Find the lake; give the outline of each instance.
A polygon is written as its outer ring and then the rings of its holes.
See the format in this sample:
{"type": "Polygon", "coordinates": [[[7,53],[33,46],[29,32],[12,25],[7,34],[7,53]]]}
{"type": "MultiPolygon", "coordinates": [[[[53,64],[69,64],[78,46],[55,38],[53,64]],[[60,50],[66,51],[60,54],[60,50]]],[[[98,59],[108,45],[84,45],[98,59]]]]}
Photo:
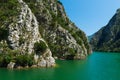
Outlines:
{"type": "Polygon", "coordinates": [[[55,61],[57,62],[57,67],[55,68],[44,68],[34,69],[18,70],[12,70],[4,69],[0,69],[0,80],[120,80],[120,53],[113,53],[97,52],[92,52],[94,53],[90,55],[84,60],[70,60],[66,61],[60,60],[55,61]]]}

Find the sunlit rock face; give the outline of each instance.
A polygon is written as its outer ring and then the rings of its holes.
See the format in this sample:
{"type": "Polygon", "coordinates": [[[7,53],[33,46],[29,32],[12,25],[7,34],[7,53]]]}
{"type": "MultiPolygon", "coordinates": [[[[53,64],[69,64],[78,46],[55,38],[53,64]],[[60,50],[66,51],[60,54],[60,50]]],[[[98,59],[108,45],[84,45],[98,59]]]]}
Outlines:
{"type": "Polygon", "coordinates": [[[103,27],[97,32],[93,35],[91,40],[90,43],[92,46],[93,50],[97,51],[101,51],[116,52],[120,52],[120,9],[118,9],[115,14],[111,19],[108,24],[104,27],[103,27]]]}
{"type": "Polygon", "coordinates": [[[50,67],[55,66],[55,60],[53,57],[57,59],[84,59],[91,51],[88,41],[84,32],[79,29],[74,23],[70,21],[66,14],[63,6],[61,2],[56,0],[13,0],[7,1],[0,1],[2,6],[3,3],[7,4],[6,9],[7,10],[3,10],[4,8],[5,6],[1,8],[3,11],[2,16],[0,14],[0,20],[4,20],[0,22],[0,49],[0,53],[4,53],[9,56],[9,54],[13,56],[8,61],[8,62],[1,66],[7,66],[12,68],[14,67],[21,68],[22,66],[29,67],[27,66],[38,67],[50,67]],[[8,14],[8,18],[5,13],[8,13],[10,12],[12,13],[8,14]],[[22,59],[23,61],[25,63],[22,63],[22,59]]]}
{"type": "Polygon", "coordinates": [[[25,0],[24,0],[29,6],[35,15],[39,23],[39,30],[41,34],[41,35],[47,42],[49,46],[51,51],[52,51],[54,57],[57,57],[61,59],[82,59],[86,57],[91,51],[88,41],[84,32],[83,32],[78,28],[77,28],[75,24],[70,21],[66,14],[63,6],[62,3],[56,0],[37,0],[32,2],[25,0]]]}
{"type": "Polygon", "coordinates": [[[14,21],[13,23],[12,21],[11,25],[10,23],[8,27],[9,27],[9,34],[8,38],[9,44],[12,49],[19,49],[23,50],[23,52],[24,54],[26,50],[28,53],[32,53],[34,50],[33,51],[34,43],[40,40],[41,39],[42,39],[38,30],[39,30],[38,27],[38,23],[36,18],[32,12],[31,11],[31,10],[26,3],[25,4],[22,0],[18,0],[20,4],[20,13],[14,21]]]}
{"type": "MultiPolygon", "coordinates": [[[[48,68],[49,67],[50,67],[54,65],[55,63],[55,61],[49,48],[47,43],[45,41],[41,36],[40,32],[39,31],[39,25],[37,20],[35,16],[32,12],[28,5],[23,1],[22,0],[18,0],[19,5],[18,9],[19,9],[18,15],[14,17],[13,22],[9,23],[5,23],[9,25],[7,26],[8,30],[8,36],[6,40],[8,45],[10,49],[19,51],[19,54],[17,55],[31,54],[29,55],[34,54],[36,55],[34,48],[35,43],[40,41],[44,42],[47,47],[45,51],[40,55],[38,55],[38,58],[34,57],[34,61],[35,60],[37,59],[37,60],[36,64],[40,62],[41,62],[43,61],[38,59],[41,57],[42,57],[46,63],[44,64],[45,66],[43,67],[45,67],[49,64],[48,68]]],[[[11,62],[10,62],[8,66],[8,68],[10,64],[10,68],[11,66],[11,64],[12,66],[11,62]]],[[[44,66],[42,65],[42,64],[38,66],[40,67],[44,66]]]]}

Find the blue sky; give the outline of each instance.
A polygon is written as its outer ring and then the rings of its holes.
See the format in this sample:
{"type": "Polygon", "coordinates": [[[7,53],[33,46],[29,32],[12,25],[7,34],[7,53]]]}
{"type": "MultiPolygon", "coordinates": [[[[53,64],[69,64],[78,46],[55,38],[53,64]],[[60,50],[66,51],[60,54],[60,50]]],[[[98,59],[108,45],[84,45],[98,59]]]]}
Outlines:
{"type": "Polygon", "coordinates": [[[94,33],[100,29],[102,27],[106,25],[115,13],[118,8],[120,8],[120,0],[60,0],[63,4],[66,12],[71,21],[72,21],[82,30],[88,35],[90,35],[94,33]]]}

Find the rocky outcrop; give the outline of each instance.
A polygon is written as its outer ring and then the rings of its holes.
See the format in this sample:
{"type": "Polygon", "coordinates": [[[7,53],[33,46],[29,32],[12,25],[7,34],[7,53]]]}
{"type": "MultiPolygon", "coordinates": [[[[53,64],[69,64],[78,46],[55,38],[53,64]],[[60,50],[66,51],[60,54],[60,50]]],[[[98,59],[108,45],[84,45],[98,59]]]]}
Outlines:
{"type": "Polygon", "coordinates": [[[15,65],[15,63],[14,62],[10,62],[7,66],[8,69],[13,69],[15,65]]]}
{"type": "Polygon", "coordinates": [[[2,17],[0,14],[0,37],[1,35],[0,39],[0,53],[3,53],[3,58],[0,58],[0,65],[0,66],[4,67],[11,66],[12,63],[9,62],[13,61],[16,62],[15,65],[16,68],[27,67],[50,67],[55,66],[55,60],[53,56],[58,58],[59,59],[84,59],[91,51],[88,41],[86,37],[85,33],[75,26],[75,24],[71,22],[68,18],[66,14],[63,6],[61,2],[56,0],[9,0],[11,1],[5,0],[7,1],[2,1],[0,4],[4,6],[0,8],[1,12],[3,9],[2,15],[2,17]],[[1,63],[3,61],[5,61],[5,65],[1,63]],[[8,55],[8,58],[4,57],[8,55]],[[4,3],[8,5],[3,5],[4,3]],[[5,11],[4,8],[5,8],[7,9],[5,11]],[[6,13],[10,13],[11,14],[6,14],[6,13]],[[8,17],[5,16],[8,15],[8,17]]]}
{"type": "Polygon", "coordinates": [[[37,18],[37,19],[39,23],[39,29],[42,35],[42,36],[47,42],[53,54],[53,56],[57,56],[58,58],[67,59],[82,59],[83,57],[85,58],[91,51],[88,41],[84,32],[83,32],[74,25],[68,18],[66,14],[63,6],[61,2],[54,0],[42,0],[38,1],[30,2],[26,0],[24,0],[31,8],[37,18]]]}
{"type": "MultiPolygon", "coordinates": [[[[44,63],[45,67],[49,64],[49,66],[51,66],[55,64],[55,61],[53,57],[52,58],[52,54],[47,44],[43,38],[42,38],[40,33],[39,32],[39,27],[38,22],[35,16],[32,12],[31,10],[26,3],[22,0],[18,0],[19,6],[18,8],[19,10],[18,14],[20,15],[15,16],[12,22],[10,23],[5,23],[8,24],[8,35],[6,40],[10,49],[12,50],[16,50],[20,52],[19,53],[18,55],[23,55],[27,54],[32,55],[30,54],[36,53],[35,55],[39,56],[36,58],[37,57],[33,57],[36,59],[34,59],[36,63],[36,64],[43,61],[38,60],[40,59],[38,58],[43,57],[44,61],[48,62],[45,65],[44,63]],[[41,41],[44,42],[47,47],[45,51],[40,55],[36,55],[38,54],[41,52],[35,52],[34,46],[36,45],[34,44],[41,41]]],[[[9,68],[12,68],[12,64],[11,61],[8,65],[9,68]]],[[[38,65],[41,66],[43,65],[38,65]]]]}
{"type": "Polygon", "coordinates": [[[101,51],[116,52],[120,52],[120,36],[119,38],[120,34],[120,9],[118,9],[116,13],[105,27],[103,27],[97,32],[93,35],[90,41],[90,43],[92,46],[93,50],[97,51],[101,51]]]}
{"type": "Polygon", "coordinates": [[[55,66],[55,61],[53,57],[52,56],[51,58],[52,54],[48,48],[43,55],[44,56],[40,56],[40,60],[38,62],[38,66],[41,67],[51,67],[55,66]]]}
{"type": "Polygon", "coordinates": [[[21,49],[22,53],[28,52],[30,54],[34,51],[33,49],[35,41],[36,42],[37,42],[42,39],[40,33],[39,35],[38,27],[38,23],[36,18],[33,13],[32,13],[30,9],[22,0],[18,0],[21,6],[20,7],[20,13],[16,19],[10,24],[9,24],[8,28],[9,26],[9,33],[8,38],[9,46],[13,49],[21,49]]]}

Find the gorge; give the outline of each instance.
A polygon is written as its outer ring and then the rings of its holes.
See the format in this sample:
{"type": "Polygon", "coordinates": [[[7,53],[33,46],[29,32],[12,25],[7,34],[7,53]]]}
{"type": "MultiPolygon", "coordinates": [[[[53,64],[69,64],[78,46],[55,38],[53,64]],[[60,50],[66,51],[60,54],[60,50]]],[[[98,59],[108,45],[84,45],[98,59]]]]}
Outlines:
{"type": "MultiPolygon", "coordinates": [[[[69,19],[71,19],[66,13],[63,4],[59,1],[63,0],[0,0],[0,80],[120,80],[120,24],[120,9],[118,9],[107,25],[103,27],[98,31],[87,39],[86,33],[81,30],[83,28],[78,26],[69,19]]],[[[68,0],[70,5],[69,8],[73,7],[70,2],[80,1],[83,5],[84,2],[87,5],[87,8],[83,8],[81,11],[81,15],[83,13],[86,15],[86,13],[91,16],[91,6],[88,6],[92,1],[83,2],[83,3],[79,0],[68,0]],[[83,12],[88,10],[89,14],[88,12],[85,13],[83,12]]],[[[92,18],[96,15],[98,16],[96,9],[98,10],[97,6],[95,5],[96,10],[92,11],[92,12],[96,14],[92,18]]],[[[86,16],[86,17],[91,25],[90,18],[86,16]]],[[[84,6],[78,3],[79,7],[84,6]]],[[[94,4],[100,3],[95,0],[97,3],[94,2],[94,4]]],[[[96,28],[95,27],[89,27],[92,29],[96,28]]],[[[85,18],[79,18],[82,20],[85,18]]],[[[78,19],[78,17],[73,16],[78,19]]],[[[87,27],[86,25],[82,27],[87,27]]],[[[68,1],[64,0],[62,1],[68,1]]],[[[113,2],[112,5],[113,8],[113,2]]],[[[106,3],[105,6],[106,8],[106,3]]]]}

